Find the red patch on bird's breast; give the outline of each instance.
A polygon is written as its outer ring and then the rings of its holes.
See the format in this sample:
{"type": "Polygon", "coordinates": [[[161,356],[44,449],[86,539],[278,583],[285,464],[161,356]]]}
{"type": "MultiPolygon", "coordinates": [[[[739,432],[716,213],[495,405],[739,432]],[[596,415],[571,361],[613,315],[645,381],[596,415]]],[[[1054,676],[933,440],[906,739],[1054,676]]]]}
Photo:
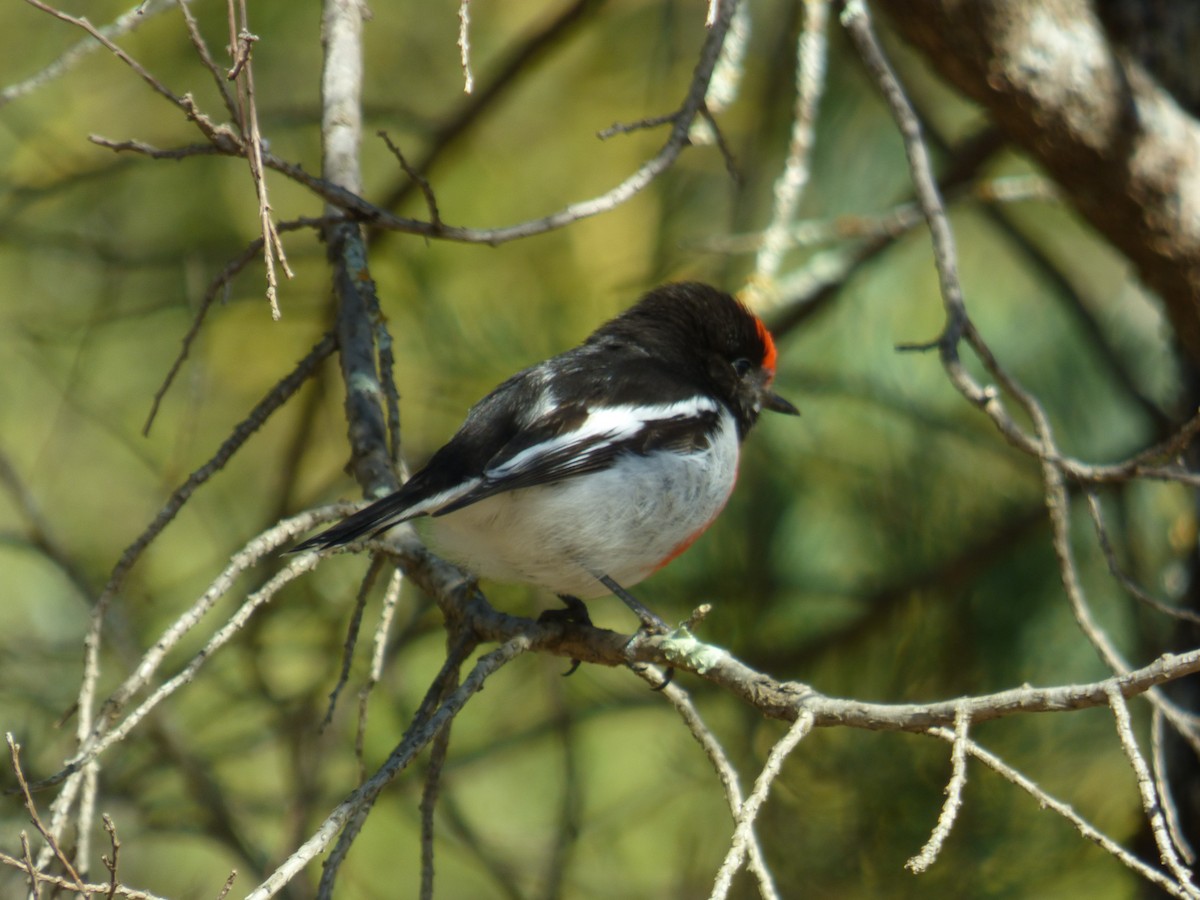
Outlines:
{"type": "Polygon", "coordinates": [[[683,553],[704,533],[715,518],[715,516],[701,528],[695,532],[674,548],[670,553],[657,564],[655,571],[661,569],[683,553]]]}

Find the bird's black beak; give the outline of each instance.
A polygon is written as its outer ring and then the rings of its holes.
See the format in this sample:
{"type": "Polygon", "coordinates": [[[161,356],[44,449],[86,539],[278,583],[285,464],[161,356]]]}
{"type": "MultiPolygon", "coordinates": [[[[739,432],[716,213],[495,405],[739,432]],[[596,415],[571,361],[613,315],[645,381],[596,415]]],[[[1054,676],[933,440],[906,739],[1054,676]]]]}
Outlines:
{"type": "Polygon", "coordinates": [[[792,403],[778,395],[771,392],[767,392],[764,397],[763,409],[769,410],[790,415],[800,415],[800,412],[792,403]]]}

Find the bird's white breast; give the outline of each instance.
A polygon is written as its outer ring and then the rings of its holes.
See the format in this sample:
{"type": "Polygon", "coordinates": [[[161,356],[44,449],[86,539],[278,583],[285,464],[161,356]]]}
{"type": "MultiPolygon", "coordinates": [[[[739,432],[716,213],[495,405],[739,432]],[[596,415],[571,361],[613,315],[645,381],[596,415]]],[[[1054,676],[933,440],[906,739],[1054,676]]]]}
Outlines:
{"type": "Polygon", "coordinates": [[[585,599],[608,593],[596,578],[604,573],[626,588],[645,578],[707,526],[725,505],[736,480],[739,449],[734,418],[722,408],[718,426],[706,449],[690,452],[625,453],[610,468],[548,484],[501,493],[431,521],[432,538],[438,550],[480,575],[500,581],[526,583],[585,599]]]}

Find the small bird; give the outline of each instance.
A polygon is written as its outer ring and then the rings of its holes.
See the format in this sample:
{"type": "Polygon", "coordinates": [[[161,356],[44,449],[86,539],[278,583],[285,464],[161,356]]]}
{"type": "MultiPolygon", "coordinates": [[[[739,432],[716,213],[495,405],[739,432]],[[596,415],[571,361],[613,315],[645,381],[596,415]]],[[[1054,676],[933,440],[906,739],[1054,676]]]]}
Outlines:
{"type": "Polygon", "coordinates": [[[586,621],[586,609],[580,601],[612,592],[626,602],[648,628],[662,629],[662,622],[625,591],[679,555],[710,525],[729,499],[737,476],[740,444],[763,409],[795,415],[798,409],[771,391],[777,356],[773,340],[762,321],[731,295],[701,283],[674,283],[650,291],[637,304],[600,327],[579,346],[515,374],[472,407],[458,432],[403,487],[294,548],[298,551],[335,547],[428,514],[435,549],[481,577],[548,588],[586,621]]]}

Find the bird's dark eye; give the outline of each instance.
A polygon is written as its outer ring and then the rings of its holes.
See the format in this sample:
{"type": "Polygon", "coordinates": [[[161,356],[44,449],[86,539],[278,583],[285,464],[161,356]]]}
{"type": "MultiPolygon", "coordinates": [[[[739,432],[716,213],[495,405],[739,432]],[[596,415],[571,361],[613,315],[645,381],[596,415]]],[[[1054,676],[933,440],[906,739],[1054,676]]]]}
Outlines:
{"type": "Polygon", "coordinates": [[[731,363],[736,375],[740,378],[744,378],[753,368],[751,361],[745,358],[738,358],[731,363]]]}

